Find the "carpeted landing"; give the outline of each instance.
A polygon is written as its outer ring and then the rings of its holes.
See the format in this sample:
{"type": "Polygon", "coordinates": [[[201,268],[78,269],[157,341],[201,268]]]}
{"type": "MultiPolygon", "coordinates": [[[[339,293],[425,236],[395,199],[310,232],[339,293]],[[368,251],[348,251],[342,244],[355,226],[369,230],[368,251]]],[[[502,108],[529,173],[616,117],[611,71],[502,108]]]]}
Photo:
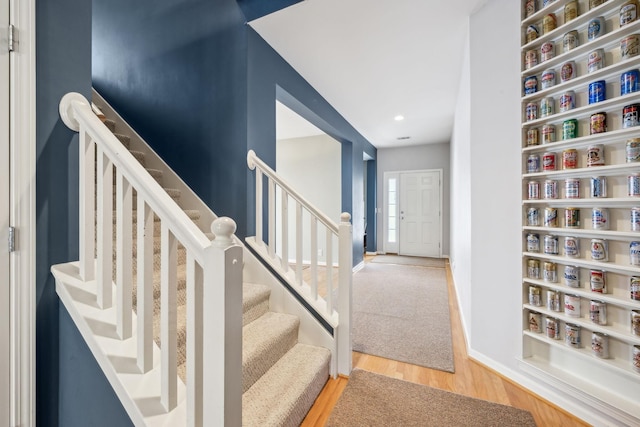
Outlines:
{"type": "Polygon", "coordinates": [[[399,426],[406,427],[419,426],[458,427],[462,426],[487,427],[536,427],[533,416],[527,411],[512,407],[482,400],[372,373],[356,368],[351,374],[347,385],[328,420],[326,427],[366,426],[372,427],[383,426],[399,426]]]}

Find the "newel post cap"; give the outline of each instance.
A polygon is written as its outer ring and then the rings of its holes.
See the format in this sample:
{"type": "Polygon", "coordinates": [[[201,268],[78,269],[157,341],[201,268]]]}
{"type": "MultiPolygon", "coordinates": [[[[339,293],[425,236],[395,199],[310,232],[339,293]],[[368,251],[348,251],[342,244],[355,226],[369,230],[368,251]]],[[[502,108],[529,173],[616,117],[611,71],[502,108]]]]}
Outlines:
{"type": "Polygon", "coordinates": [[[69,92],[62,97],[59,106],[59,114],[64,124],[70,129],[77,132],[80,127],[74,112],[74,104],[79,105],[84,105],[89,106],[89,102],[87,100],[82,94],[75,92],[69,92]]]}
{"type": "Polygon", "coordinates": [[[230,246],[233,242],[232,236],[235,232],[237,227],[235,221],[228,217],[220,217],[213,221],[211,226],[211,230],[215,237],[213,241],[213,245],[220,247],[226,247],[230,246]]]}

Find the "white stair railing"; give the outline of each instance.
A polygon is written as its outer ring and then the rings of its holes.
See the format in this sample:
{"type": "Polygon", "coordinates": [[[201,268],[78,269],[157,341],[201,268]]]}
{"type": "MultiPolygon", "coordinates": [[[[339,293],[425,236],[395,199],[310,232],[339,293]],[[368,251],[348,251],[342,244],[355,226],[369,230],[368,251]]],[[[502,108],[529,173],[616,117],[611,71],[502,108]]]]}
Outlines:
{"type": "Polygon", "coordinates": [[[131,339],[134,328],[137,341],[136,359],[140,374],[150,373],[158,364],[153,358],[153,257],[154,215],[160,219],[161,276],[161,346],[159,366],[161,373],[160,400],[167,414],[178,406],[178,391],[176,328],[177,321],[176,298],[177,280],[176,265],[178,244],[185,248],[187,261],[187,349],[186,414],[188,426],[241,425],[242,373],[242,281],[243,249],[232,240],[236,225],[230,218],[217,218],[210,227],[216,238],[211,241],[94,114],[89,102],[79,93],[69,93],[60,101],[60,117],[70,129],[79,132],[80,146],[80,202],[80,236],[79,275],[84,282],[95,281],[97,292],[96,303],[103,309],[109,309],[114,304],[117,311],[117,333],[121,341],[131,339]],[[132,302],[133,274],[132,238],[133,192],[137,195],[137,279],[137,322],[133,324],[132,302]],[[113,171],[115,169],[116,241],[116,267],[115,298],[113,291],[113,171]]]}
{"type": "Polygon", "coordinates": [[[352,227],[349,213],[342,213],[339,225],[330,219],[290,186],[272,169],[258,157],[254,151],[250,150],[247,155],[248,168],[255,171],[255,243],[264,250],[264,256],[269,263],[300,297],[329,325],[333,328],[333,334],[337,349],[337,369],[339,374],[350,375],[352,362],[351,325],[352,266],[352,227]],[[294,227],[289,225],[290,201],[293,201],[295,213],[294,227]],[[323,267],[319,262],[318,257],[319,250],[323,250],[325,259],[323,267]],[[263,230],[265,207],[267,214],[267,231],[263,230]],[[262,188],[266,177],[267,191],[266,196],[262,188]],[[334,282],[334,270],[337,266],[337,283],[334,282]],[[290,240],[295,242],[292,252],[290,246],[290,240]],[[280,203],[278,207],[277,196],[279,193],[280,203]],[[338,250],[335,258],[333,250],[338,250]],[[305,278],[305,268],[309,270],[305,278]],[[303,241],[306,235],[309,242],[303,241]],[[318,285],[323,284],[322,291],[318,285]]]}

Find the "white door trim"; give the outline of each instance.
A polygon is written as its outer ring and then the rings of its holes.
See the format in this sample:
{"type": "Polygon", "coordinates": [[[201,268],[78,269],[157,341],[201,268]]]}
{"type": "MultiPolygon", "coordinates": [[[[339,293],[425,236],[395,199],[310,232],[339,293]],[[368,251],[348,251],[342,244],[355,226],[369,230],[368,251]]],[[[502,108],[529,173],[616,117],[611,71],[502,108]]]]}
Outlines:
{"type": "Polygon", "coordinates": [[[36,227],[35,223],[36,211],[36,141],[35,136],[36,112],[35,27],[35,0],[10,0],[10,21],[16,28],[15,41],[15,50],[11,53],[10,78],[11,82],[10,93],[11,130],[10,137],[11,162],[10,215],[12,224],[16,229],[16,251],[12,253],[10,258],[11,268],[10,288],[11,296],[11,345],[12,349],[11,362],[11,383],[12,395],[10,425],[35,426],[35,249],[36,227]]]}
{"type": "MultiPolygon", "coordinates": [[[[10,381],[11,373],[10,368],[11,352],[10,339],[10,296],[9,279],[10,275],[9,266],[9,246],[1,243],[0,248],[0,379],[0,424],[9,424],[12,391],[10,387],[10,381]]],[[[9,52],[2,50],[0,54],[0,184],[0,242],[5,242],[8,236],[9,224],[9,188],[10,182],[9,169],[9,120],[10,116],[9,105],[9,87],[10,83],[9,70],[9,52]]],[[[9,0],[0,0],[0,28],[7,28],[9,24],[9,0]]],[[[7,35],[3,34],[0,36],[4,40],[7,35]]]]}

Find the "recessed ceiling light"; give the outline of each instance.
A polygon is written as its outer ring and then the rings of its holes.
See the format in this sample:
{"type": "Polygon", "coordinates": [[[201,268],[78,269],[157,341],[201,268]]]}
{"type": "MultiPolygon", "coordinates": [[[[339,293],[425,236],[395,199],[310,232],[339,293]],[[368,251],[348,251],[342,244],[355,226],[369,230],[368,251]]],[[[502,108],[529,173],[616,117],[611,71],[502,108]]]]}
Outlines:
{"type": "Polygon", "coordinates": [[[400,121],[404,120],[404,116],[400,115],[396,115],[394,118],[395,121],[400,121]]]}
{"type": "Polygon", "coordinates": [[[398,137],[397,140],[406,140],[412,138],[409,136],[401,136],[403,137],[398,137]]]}

